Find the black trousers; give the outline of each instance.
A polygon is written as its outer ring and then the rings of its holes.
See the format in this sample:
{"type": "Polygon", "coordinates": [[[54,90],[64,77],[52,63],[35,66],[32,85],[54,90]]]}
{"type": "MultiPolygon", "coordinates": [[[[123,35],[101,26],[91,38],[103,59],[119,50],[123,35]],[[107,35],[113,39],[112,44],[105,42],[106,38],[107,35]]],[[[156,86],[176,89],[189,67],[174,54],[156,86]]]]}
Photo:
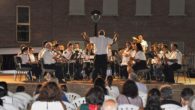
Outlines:
{"type": "Polygon", "coordinates": [[[175,83],[174,76],[174,71],[176,71],[176,70],[181,68],[181,65],[176,63],[175,63],[171,65],[165,65],[164,67],[164,71],[163,71],[165,76],[165,80],[166,82],[175,83]]]}
{"type": "Polygon", "coordinates": [[[120,74],[121,78],[125,77],[123,78],[127,79],[128,79],[128,78],[127,65],[123,65],[122,67],[121,65],[120,74]]]}
{"type": "Polygon", "coordinates": [[[141,69],[146,69],[147,68],[147,64],[146,61],[142,60],[140,61],[135,63],[132,67],[134,71],[143,70],[141,69]]]}
{"type": "MultiPolygon", "coordinates": [[[[25,67],[31,68],[32,74],[34,74],[36,77],[37,80],[39,78],[41,73],[41,69],[39,65],[37,64],[23,64],[20,66],[25,67]]],[[[32,76],[29,77],[32,78],[32,76]]],[[[30,76],[30,73],[29,74],[30,76]]]]}
{"type": "Polygon", "coordinates": [[[94,64],[94,71],[92,76],[93,80],[94,81],[97,77],[99,74],[104,80],[106,78],[107,64],[107,54],[102,54],[104,55],[95,55],[94,64]]]}

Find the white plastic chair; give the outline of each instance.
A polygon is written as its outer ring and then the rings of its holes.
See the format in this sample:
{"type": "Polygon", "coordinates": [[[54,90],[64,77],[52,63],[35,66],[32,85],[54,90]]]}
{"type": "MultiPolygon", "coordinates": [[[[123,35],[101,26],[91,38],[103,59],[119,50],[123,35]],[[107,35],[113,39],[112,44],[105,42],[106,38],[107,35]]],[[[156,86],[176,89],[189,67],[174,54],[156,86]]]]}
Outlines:
{"type": "Polygon", "coordinates": [[[128,104],[123,104],[118,106],[118,110],[139,110],[139,107],[134,105],[128,104]]]}
{"type": "Polygon", "coordinates": [[[66,102],[62,102],[65,104],[67,110],[76,110],[75,106],[70,103],[66,102]]]}
{"type": "Polygon", "coordinates": [[[76,108],[80,107],[81,104],[86,104],[86,100],[85,97],[81,97],[81,98],[76,99],[72,101],[72,103],[75,107],[76,108]]]}
{"type": "Polygon", "coordinates": [[[19,110],[19,108],[11,104],[3,103],[3,108],[5,108],[7,110],[19,110]]]}
{"type": "Polygon", "coordinates": [[[106,95],[104,97],[104,101],[111,99],[115,101],[116,101],[116,98],[112,96],[106,95]]]}
{"type": "Polygon", "coordinates": [[[147,98],[147,94],[141,91],[139,91],[139,98],[140,96],[143,102],[143,103],[144,108],[146,106],[147,98]]]}
{"type": "Polygon", "coordinates": [[[68,101],[73,102],[71,101],[75,100],[79,98],[80,98],[82,97],[78,94],[69,92],[70,93],[65,93],[65,94],[68,99],[68,101]]]}
{"type": "Polygon", "coordinates": [[[164,110],[176,110],[182,107],[179,106],[174,104],[163,104],[165,105],[161,105],[161,108],[164,110]]]}

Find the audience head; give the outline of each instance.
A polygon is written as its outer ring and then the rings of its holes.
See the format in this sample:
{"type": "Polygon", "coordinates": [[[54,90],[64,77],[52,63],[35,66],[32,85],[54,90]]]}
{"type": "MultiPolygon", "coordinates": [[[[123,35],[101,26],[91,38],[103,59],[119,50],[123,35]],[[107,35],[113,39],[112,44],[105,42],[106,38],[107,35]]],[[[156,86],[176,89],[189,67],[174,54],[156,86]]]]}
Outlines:
{"type": "Polygon", "coordinates": [[[169,85],[164,85],[160,87],[160,88],[161,97],[163,100],[172,99],[173,91],[172,92],[172,87],[169,85]]]}
{"type": "Polygon", "coordinates": [[[102,88],[98,86],[94,86],[96,87],[93,87],[87,92],[86,96],[86,100],[87,104],[89,104],[102,105],[104,101],[104,92],[102,88]]]}
{"type": "Polygon", "coordinates": [[[23,86],[17,86],[16,91],[17,92],[24,92],[25,91],[25,87],[23,86]]]}
{"type": "Polygon", "coordinates": [[[138,88],[135,82],[131,80],[127,80],[124,84],[122,88],[122,94],[128,97],[134,98],[138,96],[138,88]]]}
{"type": "Polygon", "coordinates": [[[189,101],[188,108],[189,106],[189,110],[195,110],[195,96],[192,96],[189,101]]]}
{"type": "Polygon", "coordinates": [[[0,98],[6,96],[7,94],[5,89],[1,86],[0,87],[0,98]]]}
{"type": "Polygon", "coordinates": [[[118,104],[117,106],[117,102],[112,99],[107,99],[109,100],[104,101],[102,108],[102,110],[117,110],[118,104]]]}
{"type": "Polygon", "coordinates": [[[39,96],[37,100],[40,101],[49,101],[47,102],[56,101],[61,101],[62,93],[56,82],[47,82],[41,87],[39,96]]]}
{"type": "Polygon", "coordinates": [[[137,75],[135,73],[131,73],[130,76],[130,80],[132,80],[136,82],[138,81],[137,75]]]}
{"type": "Polygon", "coordinates": [[[181,93],[180,95],[181,97],[181,102],[183,106],[184,104],[184,106],[188,104],[190,99],[194,94],[193,90],[190,88],[184,88],[181,93]]]}
{"type": "Polygon", "coordinates": [[[38,84],[36,87],[34,94],[35,95],[40,93],[40,90],[42,86],[41,84],[38,84]]]}
{"type": "Polygon", "coordinates": [[[61,90],[64,92],[68,92],[68,88],[67,88],[66,84],[62,84],[64,85],[61,85],[61,90]]]}
{"type": "Polygon", "coordinates": [[[2,81],[0,83],[0,87],[4,89],[6,93],[6,96],[8,91],[8,86],[6,82],[2,81]]]}
{"type": "Polygon", "coordinates": [[[160,91],[158,89],[154,88],[152,89],[148,92],[147,102],[146,105],[145,110],[161,110],[160,103],[160,91]]]}
{"type": "Polygon", "coordinates": [[[107,83],[109,87],[112,86],[113,78],[111,75],[107,77],[107,83]]]}
{"type": "Polygon", "coordinates": [[[143,51],[142,45],[140,43],[136,43],[136,51],[143,51]]]}
{"type": "Polygon", "coordinates": [[[109,94],[108,93],[107,90],[105,86],[105,82],[103,78],[99,77],[95,79],[94,83],[94,87],[97,86],[101,87],[103,90],[105,95],[109,94]]]}

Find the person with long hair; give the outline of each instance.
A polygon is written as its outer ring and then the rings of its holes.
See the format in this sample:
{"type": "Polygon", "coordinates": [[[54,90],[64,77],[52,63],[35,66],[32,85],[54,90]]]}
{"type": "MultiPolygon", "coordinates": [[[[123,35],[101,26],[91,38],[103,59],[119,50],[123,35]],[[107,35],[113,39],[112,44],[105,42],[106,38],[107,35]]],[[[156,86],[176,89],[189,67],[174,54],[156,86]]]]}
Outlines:
{"type": "Polygon", "coordinates": [[[105,82],[103,78],[99,77],[97,78],[96,78],[94,83],[94,87],[97,86],[101,87],[103,89],[104,93],[104,95],[108,95],[108,91],[105,86],[105,82]]]}
{"type": "Polygon", "coordinates": [[[55,82],[47,82],[41,87],[40,92],[40,93],[37,99],[32,105],[31,110],[66,110],[66,107],[62,100],[63,93],[62,92],[58,86],[55,82]]]}
{"type": "Polygon", "coordinates": [[[119,105],[126,104],[131,104],[137,106],[141,109],[143,108],[143,102],[141,98],[141,97],[138,96],[138,88],[135,82],[131,80],[127,80],[124,84],[122,88],[122,94],[117,97],[117,101],[119,105]]]}
{"type": "Polygon", "coordinates": [[[92,87],[87,93],[85,97],[86,97],[86,104],[82,104],[79,109],[80,110],[101,110],[101,107],[104,101],[104,92],[102,88],[98,86],[94,86],[96,87],[92,87]]]}
{"type": "Polygon", "coordinates": [[[148,92],[148,94],[146,106],[144,110],[162,110],[160,106],[161,105],[160,102],[160,91],[158,89],[154,88],[152,89],[148,92]]]}

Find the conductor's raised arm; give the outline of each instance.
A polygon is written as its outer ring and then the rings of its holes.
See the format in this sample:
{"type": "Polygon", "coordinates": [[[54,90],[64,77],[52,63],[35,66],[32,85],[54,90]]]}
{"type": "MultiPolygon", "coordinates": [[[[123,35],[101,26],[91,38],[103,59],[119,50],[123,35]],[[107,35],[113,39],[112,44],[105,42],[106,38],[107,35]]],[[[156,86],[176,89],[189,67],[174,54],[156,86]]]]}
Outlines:
{"type": "Polygon", "coordinates": [[[84,33],[81,33],[81,35],[85,41],[89,43],[89,41],[90,43],[89,38],[86,32],[82,32],[84,33]]]}

